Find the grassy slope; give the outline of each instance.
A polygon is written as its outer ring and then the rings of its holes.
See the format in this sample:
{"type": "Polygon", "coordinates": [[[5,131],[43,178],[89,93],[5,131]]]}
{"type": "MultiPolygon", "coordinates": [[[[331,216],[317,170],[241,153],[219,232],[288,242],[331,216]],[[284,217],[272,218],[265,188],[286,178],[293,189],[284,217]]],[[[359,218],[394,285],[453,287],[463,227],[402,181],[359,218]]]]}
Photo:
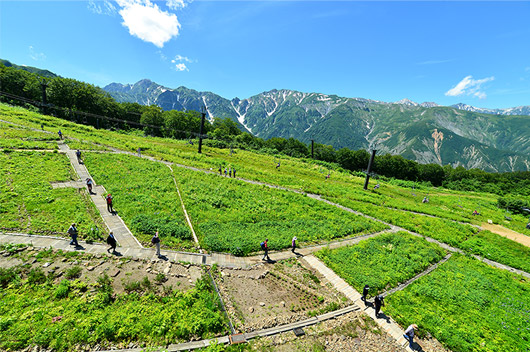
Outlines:
{"type": "Polygon", "coordinates": [[[326,249],[315,253],[328,266],[358,291],[362,292],[365,283],[370,286],[370,296],[374,296],[379,293],[413,277],[418,273],[426,269],[429,265],[442,259],[446,252],[437,245],[412,235],[403,232],[382,235],[362,241],[357,245],[330,250],[326,249]]]}
{"type": "Polygon", "coordinates": [[[428,331],[455,352],[468,351],[527,351],[530,339],[530,284],[525,280],[509,272],[491,267],[471,258],[455,255],[431,274],[420,279],[402,291],[397,292],[388,298],[386,311],[403,326],[415,323],[419,325],[420,333],[428,331]]]}

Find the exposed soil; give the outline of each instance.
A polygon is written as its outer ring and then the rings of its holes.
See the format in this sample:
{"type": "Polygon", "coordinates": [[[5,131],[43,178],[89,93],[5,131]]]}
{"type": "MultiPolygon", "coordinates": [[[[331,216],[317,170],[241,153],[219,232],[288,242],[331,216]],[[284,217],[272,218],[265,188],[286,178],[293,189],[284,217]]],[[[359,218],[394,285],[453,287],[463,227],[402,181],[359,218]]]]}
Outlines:
{"type": "Polygon", "coordinates": [[[293,259],[270,265],[260,265],[249,270],[237,269],[222,269],[216,279],[229,315],[238,332],[247,332],[281,325],[305,319],[312,315],[321,314],[325,309],[334,310],[347,305],[345,297],[333,289],[321,284],[321,279],[311,271],[303,267],[299,260],[293,259]]]}
{"type": "Polygon", "coordinates": [[[500,225],[485,223],[479,225],[484,229],[497,234],[524,245],[530,248],[530,236],[527,236],[506,228],[500,225]]]}
{"type": "Polygon", "coordinates": [[[140,282],[146,278],[151,282],[155,290],[162,292],[163,286],[181,291],[187,290],[193,286],[198,278],[202,277],[202,271],[200,267],[189,264],[184,265],[161,260],[142,260],[109,256],[95,255],[84,253],[47,250],[40,250],[29,248],[13,255],[3,252],[0,258],[0,266],[5,268],[17,265],[24,265],[28,271],[34,268],[40,268],[47,276],[53,273],[56,283],[66,277],[68,271],[77,266],[81,268],[80,273],[77,278],[89,284],[95,283],[100,276],[107,274],[112,280],[112,285],[115,293],[119,294],[125,292],[125,286],[133,282],[140,282]]]}
{"type": "MultiPolygon", "coordinates": [[[[342,351],[385,352],[401,352],[406,350],[395,341],[391,336],[380,330],[376,324],[366,314],[359,312],[353,312],[334,319],[309,327],[304,328],[305,335],[297,338],[293,332],[284,333],[264,338],[251,342],[251,349],[257,351],[289,352],[294,351],[342,351]]],[[[415,339],[415,351],[434,352],[450,352],[441,345],[436,339],[415,339]]]]}

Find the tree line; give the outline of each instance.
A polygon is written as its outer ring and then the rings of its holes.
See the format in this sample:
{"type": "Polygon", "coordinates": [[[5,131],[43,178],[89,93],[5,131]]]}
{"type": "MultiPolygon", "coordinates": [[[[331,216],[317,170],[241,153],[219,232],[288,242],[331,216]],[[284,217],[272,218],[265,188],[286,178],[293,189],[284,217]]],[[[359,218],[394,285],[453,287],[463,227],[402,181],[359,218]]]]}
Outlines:
{"type": "MultiPolygon", "coordinates": [[[[41,102],[41,110],[61,118],[99,128],[112,129],[128,129],[141,127],[145,134],[149,135],[179,139],[189,139],[198,137],[201,121],[201,113],[194,111],[164,111],[157,105],[146,106],[127,102],[118,103],[109,94],[99,87],[73,79],[60,77],[46,78],[33,73],[0,64],[0,91],[23,99],[2,95],[1,101],[34,109],[35,102],[41,102]],[[42,105],[42,82],[46,84],[46,105],[42,105]]],[[[502,195],[511,193],[530,196],[530,172],[491,173],[478,169],[466,169],[461,166],[430,164],[421,164],[398,155],[385,154],[376,156],[373,171],[378,176],[409,181],[408,185],[413,186],[418,182],[423,182],[452,189],[472,191],[484,191],[502,195]]],[[[311,146],[293,138],[281,138],[275,137],[265,140],[240,130],[236,122],[228,118],[214,118],[211,122],[207,120],[204,126],[203,134],[208,137],[206,144],[214,147],[247,149],[274,155],[286,155],[299,158],[313,158],[331,169],[340,168],[354,172],[361,172],[367,168],[370,155],[367,150],[353,150],[346,148],[335,150],[332,146],[315,143],[312,154],[311,146]]]]}

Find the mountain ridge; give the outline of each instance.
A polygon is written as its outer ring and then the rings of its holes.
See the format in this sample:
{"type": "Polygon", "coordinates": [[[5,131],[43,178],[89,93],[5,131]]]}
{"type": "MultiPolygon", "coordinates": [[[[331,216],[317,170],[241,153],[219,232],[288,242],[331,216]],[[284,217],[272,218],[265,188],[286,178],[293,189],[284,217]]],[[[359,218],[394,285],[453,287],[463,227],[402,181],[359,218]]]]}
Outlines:
{"type": "Polygon", "coordinates": [[[421,162],[477,167],[489,171],[503,171],[530,170],[530,135],[530,116],[513,115],[517,108],[509,108],[506,115],[490,114],[504,109],[485,109],[470,107],[464,104],[453,106],[441,106],[432,102],[417,103],[405,98],[397,102],[384,102],[362,98],[348,98],[330,94],[301,92],[287,89],[275,89],[257,94],[245,99],[235,98],[229,100],[211,92],[201,92],[181,86],[173,89],[159,85],[149,80],[142,80],[133,85],[114,85],[103,88],[119,101],[151,102],[167,110],[199,110],[205,105],[210,120],[214,117],[230,118],[239,125],[242,130],[264,139],[275,137],[292,138],[308,143],[313,139],[320,143],[330,145],[336,148],[364,149],[377,148],[383,153],[400,154],[407,158],[421,162]]]}

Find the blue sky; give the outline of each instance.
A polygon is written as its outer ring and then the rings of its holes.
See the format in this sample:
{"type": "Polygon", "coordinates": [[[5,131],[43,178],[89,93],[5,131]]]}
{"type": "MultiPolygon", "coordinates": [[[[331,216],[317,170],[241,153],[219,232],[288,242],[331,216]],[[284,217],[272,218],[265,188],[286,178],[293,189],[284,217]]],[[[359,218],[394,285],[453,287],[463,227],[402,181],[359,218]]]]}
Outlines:
{"type": "Polygon", "coordinates": [[[461,102],[479,107],[504,108],[530,104],[530,2],[437,2],[425,1],[403,2],[315,1],[200,1],[177,0],[159,1],[135,0],[102,1],[0,1],[0,57],[16,63],[48,69],[64,77],[73,78],[103,87],[111,82],[130,83],[146,78],[172,88],[183,86],[201,91],[211,91],[226,98],[246,98],[264,91],[281,88],[351,97],[361,97],[390,102],[406,98],[419,102],[433,101],[445,106],[461,102]]]}

